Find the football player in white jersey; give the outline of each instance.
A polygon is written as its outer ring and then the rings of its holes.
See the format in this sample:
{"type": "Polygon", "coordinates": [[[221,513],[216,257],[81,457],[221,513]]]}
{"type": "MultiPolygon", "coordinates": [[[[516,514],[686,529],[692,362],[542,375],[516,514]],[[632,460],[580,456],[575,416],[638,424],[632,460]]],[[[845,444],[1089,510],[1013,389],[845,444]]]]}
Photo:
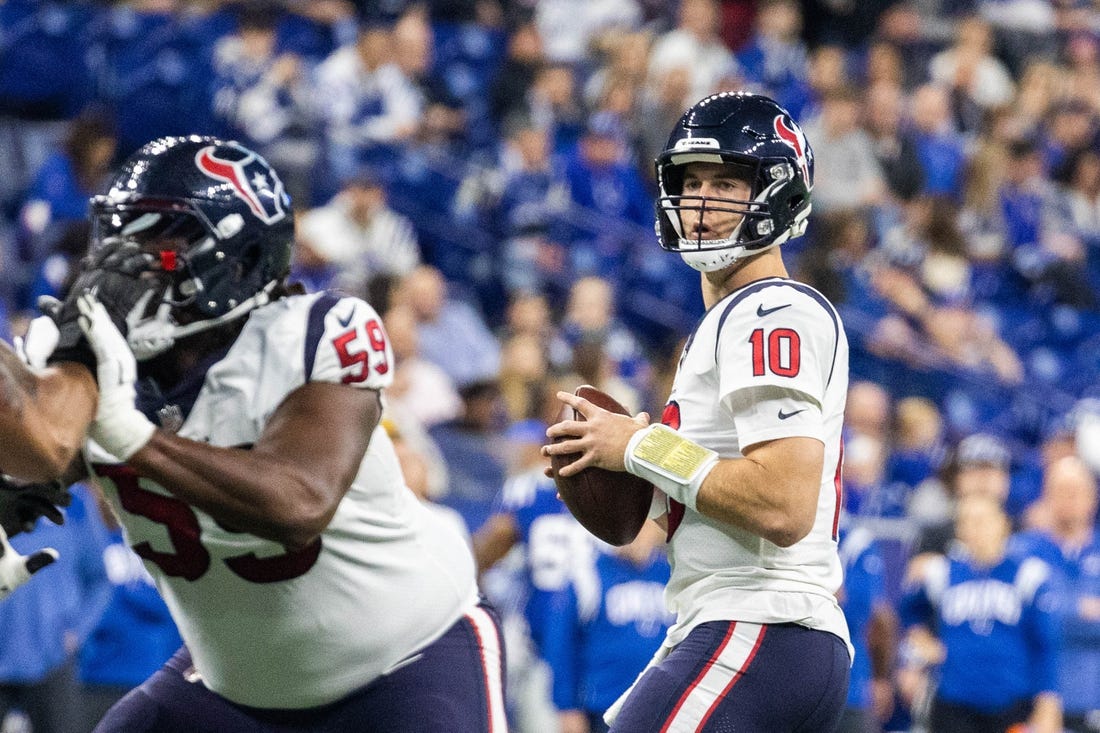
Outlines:
{"type": "Polygon", "coordinates": [[[296,293],[286,283],[294,232],[289,200],[277,175],[259,155],[241,145],[210,138],[160,138],[126,160],[105,196],[94,198],[92,252],[59,315],[60,341],[45,372],[22,369],[9,353],[0,358],[0,444],[15,446],[0,468],[32,480],[55,477],[87,433],[84,461],[124,525],[126,538],[154,576],[187,645],[162,670],[111,709],[97,732],[299,731],[504,731],[503,654],[496,615],[479,601],[472,556],[462,536],[429,513],[405,486],[392,445],[379,423],[382,391],[392,380],[393,355],[378,314],[359,298],[296,293]]]}
{"type": "Polygon", "coordinates": [[[558,396],[588,419],[562,421],[548,429],[549,438],[563,440],[543,447],[546,454],[580,454],[561,474],[569,476],[591,465],[635,474],[651,481],[656,488],[653,516],[666,525],[673,571],[665,594],[678,619],[652,663],[607,715],[613,731],[830,731],[837,725],[845,703],[851,655],[846,623],[835,595],[842,581],[836,538],[840,508],[841,431],[848,376],[848,344],[837,312],[820,293],[789,278],[778,245],[805,232],[812,188],[813,154],[800,128],[785,110],[766,97],[741,92],[714,94],[691,107],[678,122],[656,164],[660,195],[656,208],[659,242],[701,273],[702,298],[708,309],[684,348],[660,424],[649,424],[649,416],[619,417],[565,391],[558,396]]]}

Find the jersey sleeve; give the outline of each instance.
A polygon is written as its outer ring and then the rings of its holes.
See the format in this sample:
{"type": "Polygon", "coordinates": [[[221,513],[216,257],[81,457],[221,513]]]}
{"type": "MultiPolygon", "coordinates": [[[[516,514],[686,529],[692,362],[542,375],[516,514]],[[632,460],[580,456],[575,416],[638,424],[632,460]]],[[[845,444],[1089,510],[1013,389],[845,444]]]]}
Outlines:
{"type": "Polygon", "coordinates": [[[733,414],[743,446],[780,437],[803,436],[823,439],[822,408],[826,388],[832,377],[840,338],[839,321],[831,306],[815,292],[793,287],[774,287],[765,289],[739,302],[726,313],[719,326],[715,348],[720,397],[733,414]]]}
{"type": "Polygon", "coordinates": [[[389,339],[383,327],[381,318],[369,304],[355,297],[337,297],[325,294],[317,300],[310,312],[306,343],[306,382],[342,383],[355,387],[380,390],[392,385],[394,358],[389,339]]]}

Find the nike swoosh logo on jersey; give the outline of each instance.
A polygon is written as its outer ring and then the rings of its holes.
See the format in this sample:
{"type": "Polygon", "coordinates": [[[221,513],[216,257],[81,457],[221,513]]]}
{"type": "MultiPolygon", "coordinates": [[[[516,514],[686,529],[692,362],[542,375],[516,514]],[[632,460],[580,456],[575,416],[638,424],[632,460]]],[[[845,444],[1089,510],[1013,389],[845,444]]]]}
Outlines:
{"type": "Polygon", "coordinates": [[[338,316],[338,321],[343,328],[347,328],[350,324],[355,312],[354,306],[349,312],[346,317],[342,317],[338,316]]]}
{"type": "Polygon", "coordinates": [[[791,412],[785,413],[781,408],[777,415],[780,420],[785,420],[798,414],[806,410],[805,408],[791,412]]]}
{"type": "Polygon", "coordinates": [[[789,303],[782,305],[765,309],[762,304],[758,305],[757,312],[757,317],[763,317],[782,309],[792,305],[789,303]]]}

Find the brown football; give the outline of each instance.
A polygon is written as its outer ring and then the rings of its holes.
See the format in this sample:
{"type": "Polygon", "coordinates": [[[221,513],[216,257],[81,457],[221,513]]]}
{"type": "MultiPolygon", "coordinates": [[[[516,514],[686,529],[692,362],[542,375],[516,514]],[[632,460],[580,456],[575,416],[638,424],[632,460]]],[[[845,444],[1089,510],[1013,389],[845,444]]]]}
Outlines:
{"type": "MultiPolygon", "coordinates": [[[[653,484],[629,473],[590,467],[571,477],[564,477],[559,474],[559,469],[577,459],[579,454],[552,455],[551,465],[558,493],[574,517],[593,535],[610,544],[617,546],[628,544],[634,540],[647,518],[653,495],[653,484]]],[[[626,415],[630,414],[619,402],[605,392],[589,385],[582,385],[575,390],[575,394],[608,411],[626,415]]],[[[586,420],[583,415],[574,410],[574,420],[586,420]]]]}

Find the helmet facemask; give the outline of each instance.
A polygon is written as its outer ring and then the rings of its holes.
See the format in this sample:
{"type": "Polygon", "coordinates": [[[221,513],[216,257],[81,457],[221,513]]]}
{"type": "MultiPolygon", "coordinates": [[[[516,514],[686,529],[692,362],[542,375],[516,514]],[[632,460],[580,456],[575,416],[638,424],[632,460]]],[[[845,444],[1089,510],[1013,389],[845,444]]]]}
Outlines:
{"type": "Polygon", "coordinates": [[[780,193],[791,188],[795,173],[787,161],[734,156],[729,154],[694,154],[669,154],[658,160],[657,171],[660,193],[657,203],[657,233],[660,244],[666,250],[678,252],[688,265],[703,272],[719,271],[741,259],[770,249],[805,231],[808,207],[792,222],[789,211],[798,206],[783,210],[790,203],[780,193]],[[731,168],[729,177],[749,182],[752,198],[738,199],[683,194],[685,167],[692,163],[719,163],[731,168]],[[705,223],[706,215],[725,214],[738,215],[728,232],[711,232],[704,226],[696,226],[693,231],[685,231],[684,213],[699,223],[705,223]]]}

